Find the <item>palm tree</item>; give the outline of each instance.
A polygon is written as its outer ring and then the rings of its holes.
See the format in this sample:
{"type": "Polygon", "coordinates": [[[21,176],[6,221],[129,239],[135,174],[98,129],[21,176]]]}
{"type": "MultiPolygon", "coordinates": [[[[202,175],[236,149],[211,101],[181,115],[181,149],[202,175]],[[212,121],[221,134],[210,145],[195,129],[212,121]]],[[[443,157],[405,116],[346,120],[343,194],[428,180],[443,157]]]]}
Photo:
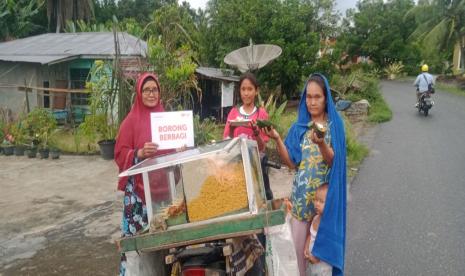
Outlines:
{"type": "Polygon", "coordinates": [[[94,5],[92,0],[47,0],[47,15],[49,23],[50,28],[55,27],[57,34],[64,29],[66,25],[66,21],[70,20],[74,22],[78,20],[83,20],[89,22],[94,16],[94,5]]]}
{"type": "Polygon", "coordinates": [[[36,30],[41,27],[32,21],[32,17],[38,13],[44,2],[40,0],[29,1],[23,0],[16,1],[12,0],[2,0],[0,3],[0,41],[6,41],[22,37],[29,35],[32,31],[36,30]]]}
{"type": "MultiPolygon", "coordinates": [[[[465,33],[465,0],[434,0],[430,1],[426,0],[420,1],[417,6],[411,9],[406,15],[405,17],[414,16],[419,24],[416,30],[412,33],[411,38],[416,39],[422,43],[429,54],[449,49],[459,42],[461,52],[465,54],[465,45],[464,41],[465,33]]],[[[464,68],[465,59],[461,59],[461,66],[464,68]]]]}

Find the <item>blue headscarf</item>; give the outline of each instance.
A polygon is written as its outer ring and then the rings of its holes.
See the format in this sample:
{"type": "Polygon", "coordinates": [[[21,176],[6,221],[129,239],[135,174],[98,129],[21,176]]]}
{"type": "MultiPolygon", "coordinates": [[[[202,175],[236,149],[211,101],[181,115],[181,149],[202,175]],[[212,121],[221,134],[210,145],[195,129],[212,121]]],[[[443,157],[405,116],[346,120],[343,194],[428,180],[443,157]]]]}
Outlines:
{"type": "MultiPolygon", "coordinates": [[[[326,89],[326,109],[330,123],[331,145],[334,152],[334,157],[329,174],[329,186],[325,206],[312,252],[314,256],[324,261],[333,266],[333,275],[343,275],[344,271],[345,242],[346,222],[346,150],[344,124],[334,105],[327,79],[321,74],[315,74],[311,75],[323,78],[326,89]]],[[[298,121],[292,125],[286,138],[285,143],[290,157],[294,164],[298,166],[302,158],[302,151],[301,147],[305,133],[309,130],[308,125],[311,120],[311,116],[307,109],[306,102],[307,81],[302,93],[298,110],[298,121]]]]}

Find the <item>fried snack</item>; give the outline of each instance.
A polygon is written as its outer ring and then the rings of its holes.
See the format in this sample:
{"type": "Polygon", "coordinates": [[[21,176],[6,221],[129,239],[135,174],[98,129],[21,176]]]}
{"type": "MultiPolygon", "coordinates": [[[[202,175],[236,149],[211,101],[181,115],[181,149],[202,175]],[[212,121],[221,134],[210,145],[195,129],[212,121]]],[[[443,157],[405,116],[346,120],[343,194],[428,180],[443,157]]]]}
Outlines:
{"type": "Polygon", "coordinates": [[[311,129],[313,129],[318,137],[318,138],[322,138],[324,137],[327,130],[327,125],[318,123],[310,122],[309,127],[311,129]]]}
{"type": "Polygon", "coordinates": [[[276,128],[276,127],[271,121],[265,120],[257,120],[256,123],[259,128],[262,128],[271,129],[271,127],[276,128]]]}
{"type": "Polygon", "coordinates": [[[218,168],[213,175],[208,176],[202,185],[199,196],[187,203],[188,214],[190,222],[199,221],[219,216],[224,214],[242,209],[248,207],[248,202],[246,186],[242,163],[238,163],[231,165],[225,165],[218,168]]]}

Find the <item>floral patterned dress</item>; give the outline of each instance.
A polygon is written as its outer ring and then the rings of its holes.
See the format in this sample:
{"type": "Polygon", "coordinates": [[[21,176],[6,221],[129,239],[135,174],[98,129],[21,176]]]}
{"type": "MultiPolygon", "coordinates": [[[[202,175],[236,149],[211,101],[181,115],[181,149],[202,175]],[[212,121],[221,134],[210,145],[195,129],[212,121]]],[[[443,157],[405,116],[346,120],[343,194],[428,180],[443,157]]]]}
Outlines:
{"type": "MultiPolygon", "coordinates": [[[[148,221],[146,205],[143,203],[141,198],[135,193],[134,188],[134,177],[129,177],[125,190],[123,201],[123,214],[121,224],[122,237],[127,237],[135,235],[137,233],[145,231],[148,227],[148,221]]],[[[121,255],[120,270],[120,275],[123,276],[126,274],[126,257],[123,252],[121,255]]],[[[135,157],[134,164],[135,164],[139,161],[135,157]]]]}
{"type": "MultiPolygon", "coordinates": [[[[300,221],[309,221],[314,213],[314,201],[316,189],[321,185],[328,182],[329,171],[330,169],[324,160],[319,150],[318,145],[311,141],[310,136],[311,131],[309,129],[306,133],[301,146],[302,150],[302,160],[295,175],[293,183],[291,199],[292,205],[292,215],[300,221]]],[[[330,131],[327,131],[325,137],[325,142],[330,146],[330,131]]]]}

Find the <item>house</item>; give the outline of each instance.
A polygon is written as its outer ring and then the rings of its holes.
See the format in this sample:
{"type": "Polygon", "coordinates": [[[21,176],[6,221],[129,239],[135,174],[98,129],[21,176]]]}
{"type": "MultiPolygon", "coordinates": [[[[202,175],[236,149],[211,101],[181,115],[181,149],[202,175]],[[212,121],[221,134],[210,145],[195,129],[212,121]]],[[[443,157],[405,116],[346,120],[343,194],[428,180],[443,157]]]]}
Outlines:
{"type": "MultiPolygon", "coordinates": [[[[239,78],[238,76],[233,75],[233,70],[215,68],[205,67],[198,67],[196,70],[196,76],[198,80],[199,86],[202,92],[200,103],[194,106],[194,113],[199,114],[202,119],[210,117],[214,117],[219,121],[225,121],[230,110],[239,100],[239,90],[238,86],[239,78]]],[[[197,104],[198,102],[199,98],[195,98],[197,104]]]]}
{"type": "MultiPolygon", "coordinates": [[[[454,48],[453,59],[453,69],[454,74],[458,74],[463,73],[465,72],[465,68],[462,67],[462,65],[461,61],[465,61],[465,54],[460,48],[460,44],[461,43],[457,42],[454,48]]],[[[465,46],[465,35],[462,39],[465,46]]]]}
{"type": "Polygon", "coordinates": [[[88,94],[85,88],[85,81],[95,60],[107,60],[115,58],[115,45],[119,45],[119,56],[125,72],[130,75],[134,75],[137,65],[145,60],[147,46],[145,42],[122,31],[115,36],[113,32],[96,32],[94,33],[49,33],[6,42],[0,43],[0,107],[10,109],[15,116],[28,109],[39,107],[69,111],[71,107],[86,107],[88,94]]]}

